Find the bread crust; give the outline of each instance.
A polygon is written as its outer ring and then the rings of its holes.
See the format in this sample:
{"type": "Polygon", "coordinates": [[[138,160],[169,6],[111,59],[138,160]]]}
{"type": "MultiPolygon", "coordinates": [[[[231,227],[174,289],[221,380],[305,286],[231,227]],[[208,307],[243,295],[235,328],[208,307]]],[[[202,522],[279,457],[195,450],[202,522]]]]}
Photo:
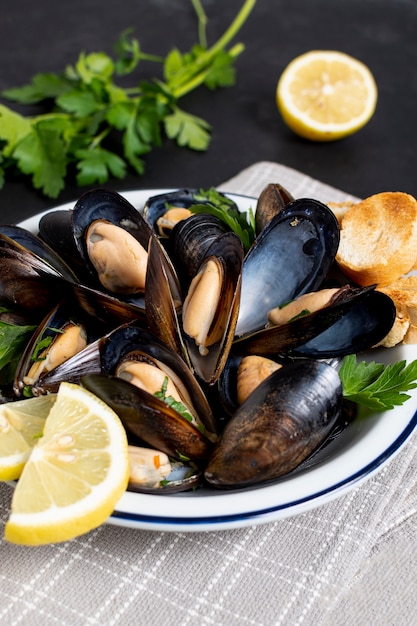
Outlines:
{"type": "Polygon", "coordinates": [[[416,263],[417,255],[417,201],[412,195],[402,192],[383,192],[369,197],[351,207],[346,211],[341,220],[340,243],[336,258],[336,262],[347,277],[359,285],[364,286],[373,284],[388,285],[410,271],[416,263]]]}

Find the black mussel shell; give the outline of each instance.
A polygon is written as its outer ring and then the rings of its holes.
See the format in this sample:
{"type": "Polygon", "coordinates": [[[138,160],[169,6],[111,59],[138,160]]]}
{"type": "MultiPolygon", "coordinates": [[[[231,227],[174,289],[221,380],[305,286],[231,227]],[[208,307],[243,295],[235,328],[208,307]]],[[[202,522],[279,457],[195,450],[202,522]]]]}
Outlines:
{"type": "Polygon", "coordinates": [[[177,224],[174,228],[170,237],[170,247],[172,251],[172,257],[175,266],[184,283],[187,283],[196,273],[211,245],[223,234],[227,231],[227,227],[221,220],[214,216],[203,213],[193,215],[177,224]]]}
{"type": "Polygon", "coordinates": [[[24,351],[17,367],[13,386],[15,394],[19,396],[30,389],[32,395],[37,396],[49,393],[56,393],[61,382],[65,381],[74,383],[78,383],[81,377],[88,373],[97,373],[101,372],[99,345],[98,341],[108,329],[95,318],[90,317],[68,300],[64,300],[57,305],[44,319],[33,334],[24,351]],[[73,356],[69,357],[66,361],[47,372],[45,371],[30,384],[26,379],[28,373],[35,362],[43,359],[40,355],[60,333],[68,323],[74,323],[82,327],[88,345],[73,356]]]}
{"type": "Polygon", "coordinates": [[[278,183],[270,183],[262,190],[258,198],[256,208],[255,219],[256,233],[260,234],[262,231],[276,214],[280,212],[288,203],[294,201],[295,199],[290,192],[278,183]]]}
{"type": "Polygon", "coordinates": [[[363,288],[346,288],[341,291],[341,297],[331,305],[311,314],[305,315],[281,326],[272,326],[241,338],[235,341],[233,350],[241,354],[273,355],[301,356],[309,358],[333,358],[363,351],[374,346],[388,334],[395,320],[395,305],[389,297],[375,290],[375,285],[363,288]]]}
{"type": "Polygon", "coordinates": [[[209,404],[199,384],[181,357],[170,349],[153,334],[135,324],[127,324],[119,327],[102,339],[100,348],[101,356],[101,365],[103,374],[114,375],[119,364],[130,355],[135,359],[135,353],[144,355],[164,365],[168,371],[175,375],[187,391],[198,416],[207,431],[211,433],[216,433],[218,427],[209,404]]]}
{"type": "Polygon", "coordinates": [[[80,255],[73,235],[72,222],[72,210],[54,210],[49,212],[42,216],[39,222],[39,237],[53,249],[58,251],[63,260],[72,268],[80,279],[85,280],[91,280],[90,274],[86,270],[86,265],[84,260],[80,255]]]}
{"type": "Polygon", "coordinates": [[[301,360],[284,366],[272,374],[252,393],[227,424],[213,452],[205,471],[205,479],[213,487],[224,489],[243,488],[274,480],[291,472],[315,451],[328,436],[339,417],[342,405],[342,386],[337,372],[325,362],[301,360]]]}
{"type": "Polygon", "coordinates": [[[0,257],[1,265],[0,288],[0,299],[6,306],[10,304],[15,311],[31,315],[32,323],[38,323],[65,295],[67,288],[66,282],[59,271],[41,258],[6,235],[0,234],[0,257]]]}
{"type": "Polygon", "coordinates": [[[193,205],[198,204],[206,204],[210,201],[208,195],[202,190],[185,188],[181,188],[176,190],[155,195],[149,198],[146,202],[142,210],[142,214],[149,225],[156,231],[155,224],[160,217],[164,215],[167,210],[170,206],[188,208],[193,205]]]}
{"type": "Polygon", "coordinates": [[[200,462],[208,458],[212,444],[199,430],[163,401],[122,379],[101,374],[82,377],[81,383],[85,388],[100,398],[114,410],[121,420],[127,431],[153,448],[163,451],[170,457],[181,460],[185,458],[195,462],[200,462]]]}
{"type": "Polygon", "coordinates": [[[26,229],[15,225],[0,225],[0,233],[4,234],[34,254],[55,269],[65,278],[72,281],[78,281],[77,277],[69,265],[65,261],[61,253],[65,248],[53,248],[46,242],[26,229]],[[57,250],[61,250],[59,254],[57,250]]]}
{"type": "MultiPolygon", "coordinates": [[[[73,234],[79,254],[89,269],[92,277],[97,281],[97,288],[106,291],[99,283],[96,270],[90,260],[87,249],[86,234],[88,228],[95,220],[104,220],[123,228],[131,235],[147,250],[152,231],[139,212],[131,203],[118,193],[107,189],[94,189],[85,193],[79,198],[71,212],[73,234]]],[[[119,298],[126,299],[134,302],[134,295],[125,297],[118,294],[119,298]]]]}
{"type": "Polygon", "coordinates": [[[330,209],[319,201],[308,199],[299,199],[290,203],[272,219],[256,240],[246,256],[243,264],[242,279],[242,296],[236,334],[240,336],[257,330],[266,324],[268,311],[294,299],[298,296],[318,288],[326,277],[333,262],[338,247],[340,235],[338,222],[330,209]]]}

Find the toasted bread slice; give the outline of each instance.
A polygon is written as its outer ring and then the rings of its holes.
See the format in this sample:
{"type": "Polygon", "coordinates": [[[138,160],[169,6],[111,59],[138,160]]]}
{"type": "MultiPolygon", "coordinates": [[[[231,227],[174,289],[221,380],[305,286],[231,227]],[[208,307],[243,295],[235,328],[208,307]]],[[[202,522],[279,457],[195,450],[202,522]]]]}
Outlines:
{"type": "Polygon", "coordinates": [[[409,194],[401,192],[383,192],[369,197],[349,208],[341,220],[340,244],[336,257],[336,261],[343,272],[349,279],[362,286],[373,284],[388,285],[410,271],[416,262],[417,254],[417,200],[409,194]]]}
{"type": "Polygon", "coordinates": [[[410,275],[401,278],[389,285],[378,287],[378,289],[390,297],[393,301],[396,307],[396,318],[393,326],[390,332],[380,344],[386,347],[392,347],[401,342],[408,344],[417,343],[417,275],[410,275]]]}
{"type": "Polygon", "coordinates": [[[340,225],[344,216],[350,208],[356,204],[352,201],[348,201],[344,202],[327,202],[327,206],[329,207],[336,217],[340,225]]]}

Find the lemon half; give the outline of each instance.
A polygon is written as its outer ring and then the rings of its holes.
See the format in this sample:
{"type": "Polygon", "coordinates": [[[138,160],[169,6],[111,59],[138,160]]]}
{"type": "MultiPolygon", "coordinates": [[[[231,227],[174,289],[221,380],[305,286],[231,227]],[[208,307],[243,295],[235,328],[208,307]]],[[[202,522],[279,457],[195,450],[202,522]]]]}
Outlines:
{"type": "Polygon", "coordinates": [[[117,415],[102,401],[80,386],[68,383],[61,383],[55,403],[46,419],[44,433],[33,449],[20,477],[13,496],[11,513],[5,527],[5,538],[14,543],[33,545],[66,541],[89,531],[103,523],[112,512],[127,486],[129,477],[128,447],[126,433],[117,415]]]}
{"type": "Polygon", "coordinates": [[[284,70],[278,82],[276,93],[277,106],[285,123],[299,136],[315,141],[332,141],[352,134],[364,126],[372,117],[376,107],[378,94],[376,82],[369,68],[363,63],[347,54],[338,51],[314,50],[296,57],[284,70]]]}

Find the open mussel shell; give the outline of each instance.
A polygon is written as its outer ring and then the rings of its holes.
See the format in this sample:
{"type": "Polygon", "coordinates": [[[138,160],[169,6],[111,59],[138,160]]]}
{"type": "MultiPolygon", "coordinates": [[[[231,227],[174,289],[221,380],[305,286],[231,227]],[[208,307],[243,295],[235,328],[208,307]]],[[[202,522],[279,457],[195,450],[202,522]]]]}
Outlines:
{"type": "Polygon", "coordinates": [[[142,446],[129,445],[128,450],[130,465],[130,474],[128,486],[128,490],[143,493],[156,494],[156,495],[177,493],[194,489],[202,483],[202,469],[198,465],[188,462],[169,459],[167,455],[159,450],[154,449],[142,446]]]}
{"type": "Polygon", "coordinates": [[[182,306],[183,297],[178,277],[169,257],[156,237],[152,237],[149,242],[147,272],[145,290],[145,305],[146,317],[149,328],[165,345],[184,358],[187,363],[191,367],[186,348],[182,336],[178,315],[182,306]]]}
{"type": "Polygon", "coordinates": [[[159,234],[157,223],[170,207],[187,208],[197,204],[206,204],[210,201],[209,197],[203,190],[183,188],[155,195],[149,198],[146,202],[142,210],[143,215],[148,224],[152,227],[155,232],[159,234]]]}
{"type": "Polygon", "coordinates": [[[172,379],[182,397],[185,406],[191,404],[192,412],[208,433],[216,434],[218,428],[215,418],[201,387],[182,358],[163,343],[153,334],[134,324],[126,324],[116,329],[103,339],[100,346],[101,356],[101,366],[103,374],[115,375],[122,362],[130,361],[149,360],[154,363],[172,379]]]}
{"type": "Polygon", "coordinates": [[[236,334],[240,336],[254,331],[266,325],[268,310],[292,300],[301,294],[317,289],[325,279],[333,262],[338,247],[340,235],[338,222],[330,209],[320,202],[310,199],[299,199],[290,203],[273,218],[255,241],[244,260],[242,274],[242,296],[236,334]]]}
{"type": "MultiPolygon", "coordinates": [[[[113,270],[110,265],[113,258],[117,259],[125,252],[124,245],[119,245],[117,233],[112,235],[116,240],[110,239],[108,244],[113,245],[114,253],[110,257],[107,249],[107,255],[105,259],[100,258],[93,262],[89,245],[103,239],[104,235],[98,233],[89,235],[89,229],[94,225],[108,225],[117,227],[132,237],[134,241],[138,242],[145,256],[147,252],[149,239],[152,234],[152,230],[135,207],[122,196],[116,192],[105,189],[94,189],[83,194],[76,203],[71,213],[73,234],[79,254],[84,261],[95,282],[92,286],[115,295],[120,299],[135,303],[136,294],[143,294],[144,286],[133,286],[116,284],[122,277],[119,270],[113,270]],[[107,286],[116,280],[114,288],[107,286]],[[98,264],[104,275],[99,274],[98,264]],[[103,280],[107,280],[104,287],[103,280]]],[[[122,260],[121,263],[129,264],[129,260],[122,260]]]]}
{"type": "Polygon", "coordinates": [[[227,424],[213,452],[205,471],[205,479],[212,487],[224,489],[243,488],[278,479],[292,471],[314,452],[327,437],[340,415],[342,404],[342,388],[340,379],[336,371],[324,362],[300,360],[286,365],[272,374],[252,393],[227,424]]]}
{"type": "Polygon", "coordinates": [[[129,433],[143,441],[151,447],[164,452],[170,457],[181,460],[185,458],[196,463],[206,460],[209,456],[212,444],[196,427],[163,401],[123,379],[102,374],[85,375],[81,380],[81,384],[111,407],[119,417],[127,431],[129,438],[129,433]]]}
{"type": "Polygon", "coordinates": [[[208,326],[207,339],[207,348],[203,351],[199,339],[188,335],[184,323],[184,315],[185,309],[183,305],[181,325],[184,330],[183,335],[192,366],[197,376],[206,383],[210,385],[214,384],[218,378],[225,364],[233,342],[240,304],[241,286],[241,271],[243,259],[243,247],[239,238],[232,232],[227,232],[216,239],[207,250],[206,256],[202,262],[196,276],[205,272],[206,264],[212,260],[221,268],[222,279],[217,303],[213,305],[209,300],[202,302],[198,299],[197,313],[201,314],[204,319],[203,325],[208,326]],[[211,324],[207,325],[207,313],[214,306],[215,310],[211,324]],[[209,344],[209,338],[213,332],[213,338],[209,344]]]}
{"type": "Polygon", "coordinates": [[[33,334],[21,358],[16,371],[13,387],[16,396],[21,396],[23,392],[35,396],[57,392],[60,384],[64,381],[78,383],[82,375],[89,373],[101,371],[100,356],[98,340],[105,331],[105,327],[94,318],[90,318],[81,310],[68,300],[64,300],[57,305],[44,319],[33,334]]]}
{"type": "Polygon", "coordinates": [[[304,315],[280,326],[272,326],[234,341],[233,350],[240,354],[274,355],[299,356],[318,358],[333,358],[363,351],[373,347],[387,335],[395,320],[395,305],[389,297],[375,290],[375,286],[356,288],[348,286],[340,290],[340,296],[330,305],[316,312],[304,315]]]}

